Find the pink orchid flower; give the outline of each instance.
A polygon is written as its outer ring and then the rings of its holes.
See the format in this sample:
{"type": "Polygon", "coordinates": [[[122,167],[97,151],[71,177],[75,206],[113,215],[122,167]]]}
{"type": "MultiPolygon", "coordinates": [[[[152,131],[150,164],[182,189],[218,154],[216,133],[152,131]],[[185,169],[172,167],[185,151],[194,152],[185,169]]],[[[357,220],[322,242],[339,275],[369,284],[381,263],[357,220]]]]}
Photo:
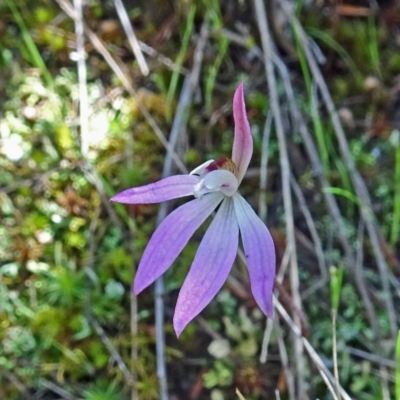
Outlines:
{"type": "Polygon", "coordinates": [[[173,320],[176,333],[178,337],[188,323],[204,309],[215,296],[226,280],[237,254],[240,230],[253,295],[260,308],[268,317],[272,317],[273,311],[272,297],[275,273],[275,253],[274,244],[268,229],[245,200],[238,192],[238,188],[247,170],[253,151],[253,142],[245,107],[243,83],[235,91],[233,102],[233,113],[235,125],[232,159],[225,157],[208,161],[195,169],[189,174],[168,177],[152,184],[126,190],[113,197],[112,201],[129,204],[142,204],[157,203],[186,196],[194,196],[195,199],[179,207],[166,217],[153,234],[142,256],[134,281],[134,290],[135,296],[152,283],[168,269],[186,245],[193,234],[206,219],[219,207],[197,251],[192,265],[180,291],[173,320]]]}

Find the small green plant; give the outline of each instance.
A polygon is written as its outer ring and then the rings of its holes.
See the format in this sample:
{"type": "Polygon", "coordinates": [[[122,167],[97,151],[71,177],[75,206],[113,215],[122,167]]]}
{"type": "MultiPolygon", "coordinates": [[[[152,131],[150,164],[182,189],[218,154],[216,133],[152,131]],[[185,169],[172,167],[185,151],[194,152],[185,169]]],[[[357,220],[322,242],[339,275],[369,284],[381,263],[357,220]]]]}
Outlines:
{"type": "Polygon", "coordinates": [[[83,395],[80,400],[123,400],[128,398],[126,391],[124,390],[116,384],[112,382],[111,383],[103,380],[100,380],[95,383],[91,385],[91,387],[83,392],[83,395]]]}

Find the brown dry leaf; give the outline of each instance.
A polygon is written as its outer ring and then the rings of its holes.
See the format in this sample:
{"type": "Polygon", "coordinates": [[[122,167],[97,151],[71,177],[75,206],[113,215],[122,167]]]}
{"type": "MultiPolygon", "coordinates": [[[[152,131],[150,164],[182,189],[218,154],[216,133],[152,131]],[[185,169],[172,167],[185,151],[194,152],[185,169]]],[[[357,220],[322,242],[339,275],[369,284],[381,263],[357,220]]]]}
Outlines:
{"type": "Polygon", "coordinates": [[[371,9],[367,7],[351,5],[347,4],[337,4],[335,7],[335,13],[341,16],[350,17],[366,17],[371,15],[372,14],[372,10],[371,9]]]}
{"type": "Polygon", "coordinates": [[[16,252],[16,262],[23,264],[30,260],[37,261],[42,254],[42,245],[39,244],[32,239],[28,239],[17,236],[15,239],[12,249],[16,252]]]}
{"type": "Polygon", "coordinates": [[[68,213],[72,213],[76,215],[84,215],[86,212],[86,208],[88,204],[87,200],[80,197],[73,189],[69,184],[65,190],[65,196],[58,196],[57,201],[59,205],[65,209],[68,213]]]}

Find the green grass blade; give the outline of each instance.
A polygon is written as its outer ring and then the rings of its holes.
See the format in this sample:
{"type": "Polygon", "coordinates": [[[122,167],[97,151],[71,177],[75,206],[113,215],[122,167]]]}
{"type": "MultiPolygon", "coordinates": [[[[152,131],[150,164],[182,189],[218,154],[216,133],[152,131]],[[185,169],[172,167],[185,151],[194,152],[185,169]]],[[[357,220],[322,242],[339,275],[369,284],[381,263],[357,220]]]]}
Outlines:
{"type": "Polygon", "coordinates": [[[317,95],[315,90],[311,90],[310,95],[310,109],[315,135],[316,137],[322,164],[325,172],[329,172],[329,156],[328,145],[326,141],[326,137],[317,104],[317,95]]]}
{"type": "MultiPolygon", "coordinates": [[[[207,110],[211,111],[212,95],[213,89],[215,85],[216,78],[220,68],[227,51],[229,45],[229,41],[226,37],[222,36],[217,40],[218,46],[218,54],[214,62],[210,67],[208,71],[205,86],[205,101],[207,110]]],[[[208,11],[207,15],[210,20],[213,27],[217,31],[221,31],[223,28],[223,24],[219,2],[211,0],[205,2],[208,11]]]]}
{"type": "Polygon", "coordinates": [[[344,270],[342,266],[338,268],[334,267],[330,267],[330,274],[331,278],[330,282],[331,292],[331,299],[332,309],[334,312],[336,316],[337,314],[339,305],[340,295],[342,285],[343,277],[343,272],[344,270]]]}
{"type": "Polygon", "coordinates": [[[400,222],[400,131],[396,131],[391,135],[394,135],[395,157],[395,166],[394,189],[394,201],[392,222],[390,238],[390,243],[394,248],[399,238],[400,222]]]}
{"type": "Polygon", "coordinates": [[[317,105],[317,97],[316,92],[313,88],[312,79],[299,35],[295,27],[292,28],[295,40],[297,53],[305,84],[308,96],[309,108],[315,134],[323,168],[326,173],[329,169],[329,151],[328,144],[325,139],[324,129],[317,105]]]}
{"type": "MultiPolygon", "coordinates": [[[[191,6],[187,20],[181,47],[178,54],[177,58],[175,62],[179,67],[182,66],[189,42],[193,29],[194,23],[194,19],[196,8],[195,6],[191,6]]],[[[172,117],[172,102],[175,97],[177,89],[179,76],[179,68],[173,71],[167,95],[166,104],[166,117],[167,121],[171,121],[172,117]]]]}
{"type": "Polygon", "coordinates": [[[306,88],[309,98],[311,98],[312,92],[312,82],[311,75],[304,52],[299,35],[295,26],[293,26],[292,29],[296,45],[297,54],[299,58],[299,61],[303,76],[305,82],[306,88]]]}
{"type": "Polygon", "coordinates": [[[322,189],[323,192],[338,195],[343,197],[362,207],[363,205],[362,201],[352,193],[349,191],[345,189],[336,187],[326,187],[322,189]]]}
{"type": "Polygon", "coordinates": [[[40,70],[47,84],[50,85],[53,83],[53,79],[45,64],[35,43],[32,38],[26,25],[18,9],[12,0],[6,0],[7,5],[11,11],[15,20],[17,23],[21,31],[23,40],[27,49],[31,59],[30,62],[36,67],[40,70]]]}
{"type": "MultiPolygon", "coordinates": [[[[341,158],[340,155],[336,153],[332,156],[336,169],[339,174],[341,181],[341,188],[349,193],[353,194],[353,198],[356,198],[349,175],[348,171],[341,158]]],[[[353,215],[355,210],[355,205],[357,205],[357,201],[352,201],[346,209],[346,213],[349,217],[353,215]]]]}
{"type": "Polygon", "coordinates": [[[381,75],[380,66],[379,45],[378,40],[377,29],[374,16],[370,15],[368,18],[368,50],[370,58],[371,63],[374,67],[375,71],[381,75]]]}
{"type": "Polygon", "coordinates": [[[219,53],[213,64],[209,69],[206,84],[205,96],[206,108],[211,111],[212,99],[212,94],[215,83],[216,78],[228,48],[229,44],[229,40],[225,38],[222,38],[219,43],[219,53]]]}
{"type": "Polygon", "coordinates": [[[307,33],[312,37],[322,42],[326,45],[333,49],[342,59],[349,69],[350,72],[358,83],[363,81],[363,77],[360,71],[352,59],[347,52],[337,41],[333,39],[332,35],[326,32],[322,31],[318,29],[307,29],[307,33]]]}

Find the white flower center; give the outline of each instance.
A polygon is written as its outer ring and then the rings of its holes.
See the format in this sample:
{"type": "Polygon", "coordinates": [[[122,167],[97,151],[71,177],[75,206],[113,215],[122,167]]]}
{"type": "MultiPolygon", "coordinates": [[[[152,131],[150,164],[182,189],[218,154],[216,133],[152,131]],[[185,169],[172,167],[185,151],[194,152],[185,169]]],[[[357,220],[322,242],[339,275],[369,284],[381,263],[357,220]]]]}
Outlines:
{"type": "Polygon", "coordinates": [[[232,160],[226,157],[223,157],[216,160],[211,160],[206,162],[193,170],[190,174],[199,175],[200,179],[194,188],[193,195],[197,198],[199,198],[206,194],[220,191],[225,195],[229,197],[233,196],[237,191],[239,184],[236,174],[238,170],[232,160]]]}

